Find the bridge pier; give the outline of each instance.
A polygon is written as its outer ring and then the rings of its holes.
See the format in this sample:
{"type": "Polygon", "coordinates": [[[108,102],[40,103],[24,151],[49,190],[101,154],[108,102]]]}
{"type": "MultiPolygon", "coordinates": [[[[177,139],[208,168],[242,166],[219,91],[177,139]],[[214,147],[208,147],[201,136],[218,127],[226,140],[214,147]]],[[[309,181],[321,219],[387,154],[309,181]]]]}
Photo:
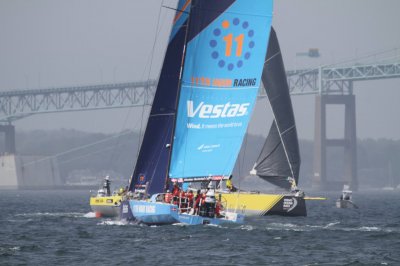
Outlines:
{"type": "Polygon", "coordinates": [[[15,127],[12,125],[0,125],[0,133],[4,133],[5,145],[4,153],[7,154],[14,154],[16,153],[15,138],[15,127]]]}
{"type": "Polygon", "coordinates": [[[315,126],[314,149],[314,168],[313,187],[322,190],[340,190],[343,188],[343,184],[348,184],[352,190],[358,190],[357,165],[357,150],[356,127],[355,98],[354,94],[349,95],[320,95],[316,96],[315,107],[315,126]],[[328,139],[326,133],[326,106],[329,104],[344,105],[345,109],[344,134],[344,139],[328,139]],[[344,175],[340,181],[332,181],[327,178],[327,149],[330,147],[343,147],[344,151],[344,175]]]}
{"type": "Polygon", "coordinates": [[[0,125],[0,136],[4,135],[5,142],[4,149],[0,150],[0,189],[36,188],[51,188],[62,185],[62,184],[59,172],[58,163],[56,158],[52,158],[39,156],[16,155],[15,136],[15,127],[12,125],[0,125]]]}

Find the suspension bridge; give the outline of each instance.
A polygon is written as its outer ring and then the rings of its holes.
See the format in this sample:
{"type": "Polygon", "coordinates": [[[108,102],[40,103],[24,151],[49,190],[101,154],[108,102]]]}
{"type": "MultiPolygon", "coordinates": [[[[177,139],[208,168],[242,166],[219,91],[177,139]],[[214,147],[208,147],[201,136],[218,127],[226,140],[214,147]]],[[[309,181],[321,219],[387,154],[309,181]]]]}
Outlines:
{"type": "MultiPolygon", "coordinates": [[[[340,147],[344,148],[345,168],[344,181],[350,184],[353,189],[357,189],[358,185],[357,172],[356,135],[356,122],[354,86],[354,82],[361,81],[400,78],[400,59],[366,64],[355,63],[345,66],[321,66],[316,68],[287,71],[288,84],[292,95],[315,95],[315,128],[314,151],[314,176],[313,183],[317,188],[326,189],[336,187],[326,177],[326,155],[328,147],[340,147]],[[344,138],[340,139],[327,139],[326,134],[326,108],[328,104],[345,105],[344,138]]],[[[15,127],[11,124],[17,120],[33,115],[49,113],[134,107],[146,105],[151,105],[157,85],[157,80],[148,80],[135,82],[102,84],[82,86],[60,87],[40,89],[13,90],[0,92],[0,133],[4,133],[5,139],[5,154],[15,154],[15,127]]],[[[266,97],[264,90],[260,89],[259,98],[266,97]]]]}

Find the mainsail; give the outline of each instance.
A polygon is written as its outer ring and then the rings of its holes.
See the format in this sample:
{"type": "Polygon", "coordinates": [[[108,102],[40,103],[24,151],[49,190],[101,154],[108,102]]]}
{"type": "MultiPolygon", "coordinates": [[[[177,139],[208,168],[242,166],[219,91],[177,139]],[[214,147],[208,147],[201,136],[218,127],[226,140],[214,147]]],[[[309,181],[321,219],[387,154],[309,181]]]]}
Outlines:
{"type": "Polygon", "coordinates": [[[175,179],[189,180],[220,176],[227,176],[231,174],[246,131],[258,92],[271,25],[273,4],[271,0],[193,0],[188,25],[188,31],[179,98],[178,111],[175,124],[171,160],[169,170],[169,177],[175,179]]]}
{"type": "Polygon", "coordinates": [[[282,57],[277,37],[273,28],[271,31],[265,64],[262,75],[262,80],[274,115],[274,119],[267,138],[260,154],[253,169],[258,176],[282,188],[288,189],[292,186],[291,179],[295,180],[297,185],[299,175],[300,161],[299,146],[292,105],[282,57]]]}
{"type": "Polygon", "coordinates": [[[174,20],[167,49],[159,79],[150,114],[134,171],[132,177],[129,190],[132,191],[145,185],[147,186],[147,191],[151,194],[163,191],[167,176],[168,163],[170,156],[170,149],[168,144],[171,144],[173,128],[176,112],[177,98],[179,86],[179,80],[186,34],[186,29],[188,14],[190,7],[190,0],[180,0],[174,20]]]}

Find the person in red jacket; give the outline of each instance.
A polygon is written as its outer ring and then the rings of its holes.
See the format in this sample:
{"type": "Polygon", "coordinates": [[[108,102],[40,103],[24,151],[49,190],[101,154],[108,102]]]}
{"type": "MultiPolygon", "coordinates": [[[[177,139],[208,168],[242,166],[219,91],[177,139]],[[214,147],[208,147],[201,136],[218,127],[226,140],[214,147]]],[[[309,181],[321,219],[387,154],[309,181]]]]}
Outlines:
{"type": "Polygon", "coordinates": [[[177,205],[179,204],[179,201],[180,189],[177,182],[174,182],[174,184],[172,192],[173,199],[173,203],[177,205]]]}
{"type": "Polygon", "coordinates": [[[220,201],[219,200],[216,202],[215,211],[215,216],[218,218],[224,217],[221,215],[221,211],[223,211],[223,207],[220,201]]]}
{"type": "Polygon", "coordinates": [[[192,190],[189,190],[186,194],[187,198],[188,208],[193,208],[193,203],[194,195],[192,190]]]}
{"type": "Polygon", "coordinates": [[[205,203],[206,193],[204,192],[197,197],[195,204],[195,214],[197,214],[203,216],[205,211],[204,209],[205,207],[205,203]]]}

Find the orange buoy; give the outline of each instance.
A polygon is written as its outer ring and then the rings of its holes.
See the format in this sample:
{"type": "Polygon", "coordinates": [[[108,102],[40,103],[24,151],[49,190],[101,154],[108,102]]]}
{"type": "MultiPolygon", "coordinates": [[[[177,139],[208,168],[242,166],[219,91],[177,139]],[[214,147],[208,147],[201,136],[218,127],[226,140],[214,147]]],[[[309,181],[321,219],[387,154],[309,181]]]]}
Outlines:
{"type": "Polygon", "coordinates": [[[102,216],[101,212],[95,212],[95,217],[97,218],[101,218],[102,216]]]}

